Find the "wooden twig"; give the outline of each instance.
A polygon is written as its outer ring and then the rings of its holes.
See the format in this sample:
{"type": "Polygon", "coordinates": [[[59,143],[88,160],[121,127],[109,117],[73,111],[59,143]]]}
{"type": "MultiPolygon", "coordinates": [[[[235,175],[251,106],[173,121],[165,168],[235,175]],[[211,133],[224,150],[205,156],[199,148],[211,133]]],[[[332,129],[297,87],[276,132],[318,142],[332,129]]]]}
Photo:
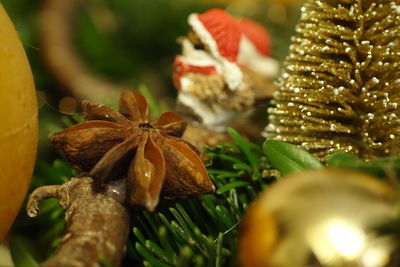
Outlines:
{"type": "Polygon", "coordinates": [[[60,204],[65,210],[66,231],[59,249],[53,257],[40,265],[44,267],[72,267],[101,266],[101,260],[105,260],[114,266],[118,267],[125,252],[129,228],[130,219],[128,209],[125,205],[125,180],[121,180],[109,184],[104,192],[97,192],[94,187],[93,179],[89,177],[73,178],[62,185],[57,185],[41,187],[35,190],[30,197],[27,206],[27,211],[29,216],[33,217],[37,215],[40,201],[47,198],[57,198],[60,204]]]}

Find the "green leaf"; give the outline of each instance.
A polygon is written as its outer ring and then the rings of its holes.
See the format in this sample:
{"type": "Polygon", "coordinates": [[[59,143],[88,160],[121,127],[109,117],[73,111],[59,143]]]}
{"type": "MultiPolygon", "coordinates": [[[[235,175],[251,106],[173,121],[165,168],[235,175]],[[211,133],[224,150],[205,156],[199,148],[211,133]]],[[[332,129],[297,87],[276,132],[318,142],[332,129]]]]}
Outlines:
{"type": "Polygon", "coordinates": [[[159,106],[153,96],[149,89],[146,85],[142,84],[140,84],[139,87],[139,92],[146,98],[149,103],[149,106],[151,111],[151,115],[153,119],[157,117],[161,114],[161,109],[160,111],[159,106]]]}
{"type": "Polygon", "coordinates": [[[183,267],[190,266],[190,262],[192,257],[193,257],[193,252],[191,248],[187,246],[186,246],[181,249],[181,252],[179,256],[179,261],[178,266],[183,267]]]}
{"type": "Polygon", "coordinates": [[[183,232],[185,239],[189,241],[193,238],[192,233],[189,226],[188,226],[186,222],[181,215],[176,209],[171,207],[172,208],[169,208],[170,211],[174,216],[179,224],[180,228],[184,231],[183,232]]]}
{"type": "Polygon", "coordinates": [[[378,159],[365,162],[354,155],[344,152],[339,152],[332,154],[328,159],[326,164],[330,167],[343,168],[355,170],[365,172],[372,175],[383,178],[387,177],[389,173],[399,173],[395,170],[399,170],[398,158],[378,158],[378,159]]]}
{"type": "Polygon", "coordinates": [[[162,226],[160,226],[159,232],[158,232],[161,244],[168,256],[170,262],[174,262],[176,258],[176,255],[172,247],[168,238],[167,229],[163,224],[162,226]]]}
{"type": "Polygon", "coordinates": [[[205,262],[203,257],[200,255],[196,255],[193,260],[194,260],[195,267],[198,267],[205,266],[205,262]]]}
{"type": "Polygon", "coordinates": [[[183,245],[181,244],[186,243],[185,240],[185,239],[181,234],[181,229],[175,229],[176,225],[176,222],[175,224],[171,224],[175,221],[171,221],[171,223],[162,213],[158,213],[158,215],[162,222],[164,226],[168,229],[172,236],[172,237],[178,245],[183,245]]]}
{"type": "Polygon", "coordinates": [[[224,206],[218,205],[216,207],[216,212],[219,217],[223,223],[224,223],[226,227],[231,227],[234,223],[230,217],[227,210],[224,206]]]}
{"type": "Polygon", "coordinates": [[[100,254],[99,260],[100,266],[103,267],[115,267],[108,259],[106,256],[102,254],[101,256],[100,254]]]}
{"type": "Polygon", "coordinates": [[[221,233],[219,233],[217,241],[216,259],[215,267],[221,267],[222,265],[222,248],[223,234],[221,233]]]}
{"type": "Polygon", "coordinates": [[[251,166],[247,165],[249,164],[243,163],[236,163],[233,165],[233,169],[237,170],[241,170],[249,172],[253,171],[252,170],[251,166]]]}
{"type": "Polygon", "coordinates": [[[250,164],[253,168],[257,168],[259,165],[259,159],[256,155],[255,156],[251,150],[251,148],[250,143],[244,140],[237,131],[232,128],[228,128],[227,131],[232,138],[233,138],[245,155],[248,160],[250,164]]]}
{"type": "Polygon", "coordinates": [[[353,168],[364,164],[364,162],[356,156],[352,154],[345,152],[338,152],[329,156],[327,160],[327,166],[330,167],[346,168],[351,167],[353,168]]]}
{"type": "MultiPolygon", "coordinates": [[[[233,144],[235,143],[225,141],[221,141],[216,147],[216,148],[223,149],[228,149],[232,151],[237,151],[238,149],[236,145],[237,144],[233,144]]],[[[212,148],[211,146],[210,148],[212,148]]]]}
{"type": "Polygon", "coordinates": [[[216,155],[216,156],[223,160],[229,161],[233,163],[237,163],[242,164],[243,162],[239,159],[235,157],[223,154],[220,154],[216,155]]]}
{"type": "Polygon", "coordinates": [[[135,245],[136,249],[141,256],[148,262],[152,265],[150,266],[161,267],[167,267],[171,266],[167,264],[162,262],[154,257],[148,250],[139,243],[137,242],[135,245]]]}
{"type": "Polygon", "coordinates": [[[222,194],[234,188],[243,187],[249,185],[250,183],[246,181],[234,181],[218,189],[216,193],[218,194],[222,194]]]}
{"type": "Polygon", "coordinates": [[[61,121],[64,123],[66,127],[70,127],[74,125],[75,124],[71,118],[67,116],[63,116],[62,118],[61,116],[61,121]]]}
{"type": "Polygon", "coordinates": [[[143,235],[140,230],[136,227],[134,227],[133,230],[134,235],[136,236],[140,243],[144,245],[146,241],[143,235]]]}
{"type": "Polygon", "coordinates": [[[217,178],[217,179],[234,178],[239,177],[241,176],[240,172],[232,172],[221,170],[207,169],[208,174],[217,178]]]}
{"type": "Polygon", "coordinates": [[[306,169],[322,168],[323,166],[320,161],[306,151],[300,148],[295,145],[287,143],[282,141],[274,140],[266,140],[263,145],[263,150],[266,155],[270,161],[271,165],[278,170],[279,170],[282,175],[286,175],[292,173],[306,169]]]}
{"type": "Polygon", "coordinates": [[[145,245],[145,246],[152,254],[156,256],[160,259],[165,262],[169,262],[170,260],[166,252],[156,244],[150,240],[146,240],[145,245]]]}
{"type": "Polygon", "coordinates": [[[379,177],[385,178],[390,177],[400,177],[400,157],[388,157],[384,158],[380,158],[373,160],[369,161],[365,163],[367,166],[365,166],[364,170],[369,173],[379,177]]]}
{"type": "Polygon", "coordinates": [[[35,267],[39,266],[38,262],[36,261],[34,255],[33,257],[34,251],[34,247],[33,249],[32,244],[29,243],[29,241],[20,236],[15,236],[11,239],[10,246],[10,250],[12,259],[16,267],[35,267]]]}
{"type": "Polygon", "coordinates": [[[71,177],[75,176],[77,173],[75,169],[74,169],[64,161],[57,159],[53,162],[53,165],[54,169],[58,170],[60,173],[64,174],[65,177],[67,177],[67,179],[62,181],[64,182],[71,177]]]}

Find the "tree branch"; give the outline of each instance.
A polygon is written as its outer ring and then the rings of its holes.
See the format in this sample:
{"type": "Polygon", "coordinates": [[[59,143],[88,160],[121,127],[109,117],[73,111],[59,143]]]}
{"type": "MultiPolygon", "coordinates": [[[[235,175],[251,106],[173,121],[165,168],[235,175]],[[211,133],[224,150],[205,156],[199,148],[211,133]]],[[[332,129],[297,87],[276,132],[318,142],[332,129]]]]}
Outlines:
{"type": "Polygon", "coordinates": [[[104,192],[95,192],[93,179],[89,177],[82,178],[73,178],[62,185],[47,186],[36,189],[30,196],[27,206],[27,211],[29,216],[33,217],[37,215],[39,203],[42,199],[51,198],[53,197],[58,199],[59,203],[65,210],[66,231],[59,249],[53,257],[40,265],[44,267],[55,267],[64,266],[68,267],[101,266],[99,262],[103,259],[115,266],[119,265],[124,254],[129,230],[130,219],[128,209],[124,204],[125,200],[125,180],[120,180],[109,184],[104,192]]]}

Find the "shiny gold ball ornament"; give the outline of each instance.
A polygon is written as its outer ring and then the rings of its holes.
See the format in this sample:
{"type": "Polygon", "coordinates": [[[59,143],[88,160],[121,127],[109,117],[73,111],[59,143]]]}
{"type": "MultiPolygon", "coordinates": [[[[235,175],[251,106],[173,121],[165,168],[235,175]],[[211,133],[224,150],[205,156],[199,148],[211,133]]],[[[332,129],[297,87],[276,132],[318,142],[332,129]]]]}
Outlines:
{"type": "Polygon", "coordinates": [[[35,159],[37,142],[37,111],[36,98],[31,70],[22,45],[14,28],[7,14],[0,4],[0,242],[3,238],[14,220],[17,213],[20,208],[30,183],[32,173],[35,159]]]}
{"type": "Polygon", "coordinates": [[[381,267],[388,263],[393,247],[390,238],[377,235],[373,228],[396,216],[398,209],[394,191],[385,184],[367,175],[355,172],[330,169],[322,169],[293,174],[281,180],[263,192],[253,205],[249,209],[243,220],[238,243],[241,266],[248,267],[304,267],[314,266],[337,267],[349,266],[356,267],[381,267]]]}
{"type": "Polygon", "coordinates": [[[399,1],[378,0],[374,1],[344,0],[309,0],[302,8],[302,14],[296,28],[296,34],[292,39],[292,43],[278,84],[279,90],[274,97],[274,107],[269,110],[270,122],[265,129],[263,136],[297,144],[324,160],[328,154],[338,151],[345,151],[357,154],[363,158],[370,158],[398,154],[400,141],[400,43],[399,39],[400,23],[399,1]]]}

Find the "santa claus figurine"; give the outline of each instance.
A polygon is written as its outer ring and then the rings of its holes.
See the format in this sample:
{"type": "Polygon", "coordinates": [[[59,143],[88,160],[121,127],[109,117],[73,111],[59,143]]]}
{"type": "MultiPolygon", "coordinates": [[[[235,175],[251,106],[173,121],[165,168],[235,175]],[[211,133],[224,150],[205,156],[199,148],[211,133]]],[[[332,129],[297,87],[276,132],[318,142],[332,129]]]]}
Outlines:
{"type": "Polygon", "coordinates": [[[274,88],[270,82],[278,73],[279,67],[277,62],[270,57],[271,49],[271,44],[268,32],[259,24],[246,18],[234,18],[221,9],[212,9],[200,14],[191,14],[188,19],[190,30],[187,36],[181,39],[182,55],[176,56],[175,63],[174,83],[178,90],[178,109],[184,117],[190,117],[196,125],[217,132],[223,132],[230,123],[241,114],[249,110],[253,107],[256,100],[263,99],[270,97],[274,88]]]}

